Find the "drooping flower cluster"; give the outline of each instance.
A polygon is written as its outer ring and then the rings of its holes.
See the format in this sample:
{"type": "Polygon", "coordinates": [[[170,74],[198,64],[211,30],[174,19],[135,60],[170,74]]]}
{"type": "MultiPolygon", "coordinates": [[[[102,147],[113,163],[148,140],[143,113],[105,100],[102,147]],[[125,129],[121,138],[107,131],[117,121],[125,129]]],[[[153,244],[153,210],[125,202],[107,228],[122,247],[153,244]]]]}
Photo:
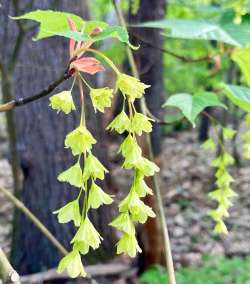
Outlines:
{"type": "MultiPolygon", "coordinates": [[[[209,193],[209,197],[213,200],[215,200],[218,204],[216,209],[210,210],[209,214],[213,219],[216,223],[214,230],[214,232],[219,234],[222,233],[227,234],[228,232],[227,228],[224,222],[225,218],[229,217],[228,209],[232,206],[231,198],[237,195],[231,187],[231,184],[234,180],[230,174],[227,167],[234,164],[234,159],[229,153],[225,151],[225,148],[221,141],[219,141],[220,147],[220,151],[218,157],[212,161],[212,166],[216,168],[215,176],[216,178],[215,185],[216,183],[216,189],[215,189],[209,193]]],[[[237,132],[230,128],[223,128],[222,130],[223,140],[231,140],[237,132]]],[[[216,146],[213,140],[210,138],[202,145],[203,149],[215,151],[216,150],[216,146]]]]}
{"type": "Polygon", "coordinates": [[[134,179],[128,194],[119,204],[119,216],[109,224],[123,233],[117,244],[117,254],[125,253],[132,257],[135,257],[136,253],[141,251],[136,239],[135,232],[135,224],[138,222],[144,224],[148,217],[155,217],[153,210],[140,199],[148,194],[152,194],[152,190],[147,185],[143,178],[153,175],[160,170],[154,163],[150,161],[142,155],[142,151],[137,141],[136,135],[140,135],[144,132],[148,133],[152,131],[151,119],[144,115],[136,111],[133,103],[135,99],[143,96],[145,89],[149,87],[133,77],[123,74],[119,74],[117,82],[117,87],[122,93],[128,104],[129,112],[129,117],[126,113],[124,109],[121,112],[109,125],[106,129],[114,130],[121,134],[125,132],[128,134],[120,146],[119,151],[125,159],[122,166],[125,169],[132,169],[134,172],[134,179]]]}
{"type": "MultiPolygon", "coordinates": [[[[102,238],[88,217],[90,208],[96,209],[105,204],[111,204],[113,201],[110,195],[104,192],[97,184],[97,180],[103,180],[108,171],[92,152],[92,147],[97,142],[87,128],[85,120],[83,98],[83,88],[82,84],[86,83],[80,72],[94,74],[105,69],[95,58],[87,57],[79,58],[79,56],[72,60],[75,46],[81,47],[83,44],[76,43],[74,40],[70,40],[70,55],[71,63],[69,69],[74,68],[74,82],[71,89],[55,95],[50,98],[50,104],[51,108],[68,114],[76,109],[71,92],[77,78],[79,82],[80,97],[82,103],[80,125],[66,136],[64,143],[66,148],[70,149],[76,160],[72,165],[58,176],[58,181],[68,183],[79,190],[77,198],[56,211],[59,223],[67,223],[72,221],[77,229],[76,233],[72,240],[72,251],[67,254],[60,262],[58,268],[58,272],[62,272],[66,269],[71,277],[87,276],[81,260],[81,255],[87,254],[90,248],[97,249],[100,245],[102,238]],[[82,207],[80,204],[82,194],[84,195],[82,207]]],[[[111,106],[111,99],[114,91],[108,88],[94,89],[89,86],[90,90],[90,95],[94,108],[103,112],[105,107],[111,106]]],[[[70,27],[75,30],[73,21],[69,20],[70,27]]],[[[88,42],[84,45],[89,46],[88,42]]]]}
{"type": "Polygon", "coordinates": [[[113,202],[112,198],[99,187],[96,183],[98,179],[103,180],[105,175],[108,171],[92,153],[92,146],[96,143],[95,139],[82,122],[81,122],[79,127],[78,127],[67,135],[65,139],[65,148],[69,148],[72,152],[72,155],[77,158],[74,164],[60,174],[57,179],[61,182],[66,182],[80,190],[77,198],[55,212],[57,214],[59,223],[66,223],[72,221],[78,229],[74,237],[71,242],[73,246],[72,251],[62,259],[59,265],[58,271],[61,272],[65,269],[67,269],[70,276],[75,277],[79,275],[84,276],[86,275],[83,268],[80,255],[87,254],[90,248],[97,249],[101,242],[102,238],[93,225],[88,217],[89,209],[96,209],[105,204],[110,204],[113,202]],[[80,210],[80,198],[83,193],[84,195],[84,200],[82,210],[80,210]],[[82,170],[81,161],[84,165],[82,170]],[[78,268],[71,269],[73,266],[78,268]]]}
{"type": "MultiPolygon", "coordinates": [[[[56,211],[59,223],[67,223],[72,221],[77,229],[76,233],[71,242],[72,250],[59,263],[58,272],[68,271],[70,277],[87,276],[81,261],[81,256],[87,254],[90,249],[94,250],[99,248],[102,238],[92,223],[89,217],[89,210],[98,208],[104,204],[109,204],[113,202],[112,198],[99,187],[96,180],[103,180],[108,171],[92,152],[93,145],[97,142],[86,126],[84,104],[83,83],[89,90],[89,94],[94,110],[104,112],[104,108],[112,106],[113,90],[107,87],[97,89],[91,87],[80,72],[92,74],[105,70],[99,61],[92,57],[82,57],[84,53],[92,43],[80,43],[70,39],[70,60],[69,71],[75,77],[71,89],[55,95],[50,98],[50,105],[52,109],[68,114],[76,109],[72,96],[72,90],[76,81],[78,81],[81,104],[81,113],[80,124],[66,136],[64,143],[66,148],[70,150],[76,159],[73,165],[58,175],[58,181],[68,183],[79,190],[77,198],[56,211]],[[84,196],[82,206],[80,203],[82,195],[84,196]]],[[[147,185],[144,178],[155,174],[159,169],[154,163],[143,157],[141,149],[137,142],[136,136],[144,132],[148,133],[152,131],[151,119],[135,110],[134,103],[135,99],[140,98],[144,95],[145,89],[149,87],[136,78],[122,73],[115,67],[111,60],[97,50],[91,49],[88,50],[100,55],[114,70],[117,76],[116,88],[121,91],[129,108],[129,116],[124,110],[109,124],[108,129],[114,130],[121,134],[126,132],[127,136],[121,145],[119,151],[124,157],[123,168],[134,170],[134,179],[130,190],[127,196],[119,205],[119,215],[110,225],[123,232],[122,236],[117,245],[117,254],[126,253],[132,257],[136,255],[137,251],[141,251],[135,236],[135,223],[145,223],[148,217],[155,217],[153,210],[140,199],[148,194],[152,194],[152,190],[147,185]]],[[[72,31],[76,31],[74,23],[69,19],[69,26],[72,31]]]]}

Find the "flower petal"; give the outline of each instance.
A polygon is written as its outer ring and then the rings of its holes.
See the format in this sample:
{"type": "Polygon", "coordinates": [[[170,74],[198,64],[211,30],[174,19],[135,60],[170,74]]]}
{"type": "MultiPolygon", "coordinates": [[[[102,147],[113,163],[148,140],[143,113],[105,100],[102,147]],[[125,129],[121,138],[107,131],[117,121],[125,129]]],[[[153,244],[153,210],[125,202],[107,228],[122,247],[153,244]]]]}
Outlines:
{"type": "MultiPolygon", "coordinates": [[[[76,43],[74,39],[70,39],[69,46],[69,50],[70,58],[72,58],[74,53],[75,46],[75,42],[76,43]]],[[[76,25],[75,24],[72,20],[72,19],[68,17],[67,19],[69,28],[70,28],[70,30],[74,32],[77,31],[76,25]]]]}
{"type": "Polygon", "coordinates": [[[105,69],[98,60],[93,57],[85,57],[83,58],[77,59],[72,62],[70,66],[70,69],[73,68],[77,69],[79,71],[91,74],[92,75],[98,72],[104,71],[105,69]]]}

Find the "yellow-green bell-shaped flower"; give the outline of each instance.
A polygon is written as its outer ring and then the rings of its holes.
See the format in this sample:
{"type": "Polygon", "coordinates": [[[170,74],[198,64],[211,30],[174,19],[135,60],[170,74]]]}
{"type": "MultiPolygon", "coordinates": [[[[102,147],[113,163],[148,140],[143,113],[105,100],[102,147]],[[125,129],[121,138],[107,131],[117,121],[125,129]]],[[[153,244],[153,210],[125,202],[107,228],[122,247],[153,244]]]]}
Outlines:
{"type": "Polygon", "coordinates": [[[138,79],[134,77],[121,73],[118,76],[116,84],[117,84],[117,88],[123,93],[121,94],[128,96],[129,98],[132,102],[137,98],[141,98],[145,93],[145,89],[150,87],[150,85],[147,85],[143,83],[138,79]]]}

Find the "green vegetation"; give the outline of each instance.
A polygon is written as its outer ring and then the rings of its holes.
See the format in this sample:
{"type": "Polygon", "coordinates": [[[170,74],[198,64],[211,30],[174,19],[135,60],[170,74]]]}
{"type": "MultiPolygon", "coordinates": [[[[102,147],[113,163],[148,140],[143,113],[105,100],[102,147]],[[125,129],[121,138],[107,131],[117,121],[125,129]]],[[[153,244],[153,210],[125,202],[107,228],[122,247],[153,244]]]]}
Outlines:
{"type": "MultiPolygon", "coordinates": [[[[180,268],[176,273],[176,280],[178,284],[250,284],[250,257],[243,259],[236,257],[231,259],[221,258],[209,258],[205,259],[202,267],[180,268]]],[[[145,284],[164,284],[168,283],[166,273],[161,267],[157,266],[151,268],[142,274],[140,278],[140,283],[145,284]]]]}

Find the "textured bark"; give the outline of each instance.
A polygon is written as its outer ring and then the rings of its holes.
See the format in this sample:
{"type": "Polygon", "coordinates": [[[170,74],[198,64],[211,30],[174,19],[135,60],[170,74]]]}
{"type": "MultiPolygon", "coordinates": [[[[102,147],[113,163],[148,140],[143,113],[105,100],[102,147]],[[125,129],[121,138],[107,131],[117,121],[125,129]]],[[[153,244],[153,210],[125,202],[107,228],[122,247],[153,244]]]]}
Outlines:
{"type": "MultiPolygon", "coordinates": [[[[62,225],[57,223],[56,216],[51,213],[76,196],[77,190],[64,183],[59,183],[56,178],[59,173],[74,162],[70,151],[65,149],[63,144],[65,135],[78,125],[79,110],[76,114],[66,116],[62,113],[58,114],[48,107],[48,97],[35,102],[16,110],[16,117],[19,155],[24,175],[23,189],[21,194],[22,200],[27,206],[68,249],[74,232],[73,225],[62,225]]],[[[43,89],[61,74],[67,65],[68,53],[68,41],[61,38],[53,38],[35,42],[30,39],[34,36],[34,29],[26,35],[14,75],[12,88],[16,98],[25,97],[43,89]]],[[[55,267],[61,256],[58,252],[49,242],[34,226],[26,217],[20,214],[15,233],[12,251],[12,262],[21,274],[34,273],[50,267],[55,267]]],[[[101,233],[105,240],[102,248],[90,257],[94,261],[106,258],[113,253],[113,239],[107,224],[111,219],[112,208],[103,207],[91,216],[96,226],[101,233]]],[[[106,148],[101,116],[94,113],[89,101],[87,99],[87,126],[99,142],[94,150],[98,157],[107,165],[106,148]]],[[[81,1],[77,1],[73,6],[71,1],[48,1],[34,1],[33,9],[53,9],[69,11],[87,17],[87,10],[81,11],[81,1]]],[[[7,44],[11,45],[13,38],[17,36],[15,23],[10,20],[9,27],[9,40],[7,44]]],[[[20,14],[25,12],[27,1],[20,1],[22,10],[20,14]]],[[[71,82],[66,82],[57,91],[69,88],[71,82]]],[[[1,10],[0,15],[4,13],[4,5],[10,1],[6,0],[1,10]]],[[[76,91],[74,95],[77,101],[78,94],[76,91]]]]}
{"type": "MultiPolygon", "coordinates": [[[[151,88],[147,89],[145,97],[147,105],[151,113],[158,118],[162,118],[162,113],[161,106],[164,100],[163,79],[163,60],[161,52],[144,43],[141,39],[155,43],[159,46],[163,45],[163,40],[158,29],[132,29],[131,32],[134,42],[140,45],[140,49],[135,54],[136,63],[139,69],[140,79],[146,84],[151,85],[151,88]]],[[[157,219],[151,219],[140,229],[140,238],[143,248],[142,270],[153,264],[164,262],[163,242],[160,227],[157,219]]],[[[140,0],[140,8],[135,16],[130,14],[129,19],[131,23],[159,20],[164,18],[165,14],[166,4],[166,0],[157,0],[153,1],[149,0],[140,0]]],[[[155,162],[160,165],[161,143],[161,130],[160,126],[155,124],[153,128],[152,136],[153,150],[156,157],[155,162]]],[[[149,195],[145,200],[146,204],[157,209],[155,197],[149,195]]],[[[148,178],[147,183],[152,187],[152,179],[148,178]]],[[[145,149],[145,154],[147,154],[147,150],[145,149]]]]}
{"type": "MultiPolygon", "coordinates": [[[[147,105],[152,114],[160,118],[162,114],[162,110],[161,106],[164,100],[163,79],[163,56],[161,51],[151,47],[143,42],[141,39],[157,44],[157,46],[163,46],[163,39],[160,33],[162,32],[158,29],[136,29],[132,28],[131,33],[135,42],[140,45],[140,49],[135,52],[135,57],[138,68],[139,68],[140,78],[145,84],[151,85],[151,88],[146,91],[146,99],[147,105]]],[[[157,0],[153,1],[147,0],[141,0],[140,8],[135,16],[130,14],[129,21],[134,23],[141,22],[159,20],[165,18],[166,0],[157,0]]],[[[159,125],[154,125],[152,136],[154,152],[156,155],[160,154],[161,148],[161,130],[159,125]]]]}

